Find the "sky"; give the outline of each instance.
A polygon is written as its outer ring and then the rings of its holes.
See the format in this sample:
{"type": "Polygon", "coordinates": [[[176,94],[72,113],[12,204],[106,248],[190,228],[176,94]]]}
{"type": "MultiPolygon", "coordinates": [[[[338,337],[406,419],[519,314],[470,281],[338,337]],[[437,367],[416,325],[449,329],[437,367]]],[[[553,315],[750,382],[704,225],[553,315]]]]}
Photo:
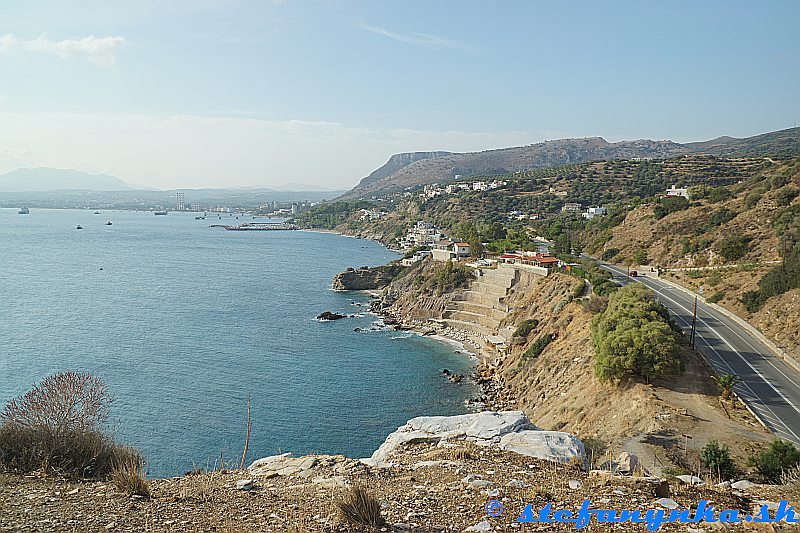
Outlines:
{"type": "Polygon", "coordinates": [[[517,1],[173,0],[73,0],[69,1],[6,0],[0,3],[0,174],[19,167],[49,166],[116,175],[126,181],[158,188],[263,186],[302,183],[333,189],[348,189],[397,152],[438,150],[471,151],[529,144],[549,139],[600,136],[610,141],[641,138],[698,141],[724,135],[745,136],[797,126],[800,121],[800,1],[783,1],[517,1]]]}

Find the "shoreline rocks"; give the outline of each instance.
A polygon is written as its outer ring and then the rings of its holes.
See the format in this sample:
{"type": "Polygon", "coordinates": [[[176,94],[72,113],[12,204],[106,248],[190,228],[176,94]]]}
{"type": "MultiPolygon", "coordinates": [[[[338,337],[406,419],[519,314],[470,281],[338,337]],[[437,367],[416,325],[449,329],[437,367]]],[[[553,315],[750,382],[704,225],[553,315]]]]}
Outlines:
{"type": "Polygon", "coordinates": [[[317,320],[324,321],[332,321],[347,318],[347,316],[332,312],[333,311],[325,311],[317,316],[317,320]]]}
{"type": "Polygon", "coordinates": [[[391,264],[374,267],[365,267],[357,269],[349,269],[336,275],[333,279],[333,289],[341,291],[346,290],[374,290],[381,289],[388,285],[403,269],[402,265],[395,263],[389,263],[391,264]]]}

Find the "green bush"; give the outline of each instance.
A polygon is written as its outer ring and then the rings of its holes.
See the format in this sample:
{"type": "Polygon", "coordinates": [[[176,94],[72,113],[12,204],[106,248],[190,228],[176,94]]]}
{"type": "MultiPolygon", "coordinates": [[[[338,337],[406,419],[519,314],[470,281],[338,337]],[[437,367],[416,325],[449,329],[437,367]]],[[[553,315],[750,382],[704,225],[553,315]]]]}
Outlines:
{"type": "Polygon", "coordinates": [[[570,301],[575,299],[580,298],[584,291],[585,287],[585,282],[582,278],[579,283],[574,287],[570,295],[570,301]]]}
{"type": "Polygon", "coordinates": [[[749,251],[749,243],[751,239],[740,234],[733,234],[722,239],[720,243],[720,254],[728,261],[732,261],[743,258],[749,251]]]}
{"type": "Polygon", "coordinates": [[[783,207],[787,206],[797,197],[800,192],[797,188],[791,185],[787,185],[778,190],[775,197],[777,205],[783,207]]]}
{"type": "Polygon", "coordinates": [[[720,446],[717,441],[711,441],[703,447],[700,455],[702,465],[707,468],[712,475],[717,477],[722,480],[729,480],[735,478],[738,474],[738,470],[730,454],[729,448],[725,445],[720,446]]]}
{"type": "Polygon", "coordinates": [[[707,298],[707,301],[711,303],[717,303],[722,300],[725,296],[726,295],[725,291],[719,291],[707,298]]]}
{"type": "Polygon", "coordinates": [[[746,208],[751,209],[760,201],[762,195],[756,192],[752,192],[746,196],[744,202],[746,208]]]}
{"type": "Polygon", "coordinates": [[[592,336],[596,357],[595,372],[600,381],[617,380],[630,375],[637,375],[649,380],[657,377],[676,374],[683,370],[678,351],[678,339],[669,322],[666,309],[654,301],[654,293],[643,285],[637,283],[624,286],[610,295],[607,309],[593,318],[591,326],[592,336]]]}
{"type": "Polygon", "coordinates": [[[463,265],[457,265],[450,261],[446,261],[443,265],[435,267],[432,278],[437,294],[440,296],[445,293],[465,286],[469,280],[474,279],[471,269],[463,265]]]}
{"type": "Polygon", "coordinates": [[[516,329],[513,334],[513,338],[523,340],[527,339],[528,335],[538,326],[540,320],[534,319],[529,319],[523,321],[516,329]]]}
{"type": "Polygon", "coordinates": [[[601,463],[605,453],[608,448],[608,444],[599,438],[588,436],[580,439],[583,443],[587,458],[591,463],[591,467],[601,463]]]}
{"type": "Polygon", "coordinates": [[[552,341],[554,337],[550,334],[547,334],[540,337],[534,341],[528,349],[524,352],[523,356],[523,360],[528,360],[537,358],[552,341]]]}
{"type": "Polygon", "coordinates": [[[771,442],[767,449],[763,450],[759,455],[751,458],[751,464],[756,467],[759,474],[769,483],[775,484],[780,483],[783,472],[788,470],[794,467],[800,463],[800,453],[792,443],[778,439],[771,442]]]}
{"type": "Polygon", "coordinates": [[[654,207],[654,214],[657,219],[663,218],[671,213],[687,209],[690,205],[689,199],[679,196],[662,197],[659,204],[654,207]]]}
{"type": "Polygon", "coordinates": [[[782,294],[794,288],[800,288],[800,248],[796,246],[796,249],[785,258],[785,265],[778,266],[773,268],[759,281],[757,290],[745,292],[742,296],[742,302],[750,313],[758,311],[768,298],[782,294]]]}
{"type": "Polygon", "coordinates": [[[620,250],[616,248],[611,248],[604,250],[600,258],[604,261],[610,261],[619,254],[620,250]]]}
{"type": "Polygon", "coordinates": [[[706,230],[711,230],[729,222],[737,216],[736,212],[727,208],[722,208],[712,212],[706,222],[705,227],[706,230]]]}
{"type": "Polygon", "coordinates": [[[732,193],[728,188],[723,186],[724,187],[718,187],[711,189],[707,196],[708,200],[713,203],[717,203],[723,201],[732,197],[732,193]]]}

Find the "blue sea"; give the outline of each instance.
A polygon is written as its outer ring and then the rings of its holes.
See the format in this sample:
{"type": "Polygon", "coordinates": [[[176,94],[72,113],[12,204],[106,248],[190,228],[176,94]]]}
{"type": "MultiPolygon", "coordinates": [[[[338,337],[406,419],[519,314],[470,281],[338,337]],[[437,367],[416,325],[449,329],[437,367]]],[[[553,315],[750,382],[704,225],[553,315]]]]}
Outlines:
{"type": "MultiPolygon", "coordinates": [[[[478,394],[474,384],[451,384],[439,373],[442,368],[464,373],[471,371],[471,360],[448,344],[409,333],[385,330],[358,332],[354,328],[368,329],[378,318],[368,313],[367,295],[331,291],[331,277],[348,267],[383,264],[398,256],[377,243],[331,234],[296,231],[232,232],[208,226],[219,222],[216,215],[197,221],[194,214],[172,212],[163,217],[144,212],[30,209],[30,215],[19,215],[16,209],[0,209],[0,402],[21,394],[47,375],[64,370],[88,371],[101,377],[113,393],[111,428],[121,441],[139,448],[147,459],[151,477],[173,476],[195,467],[211,467],[221,455],[238,463],[245,441],[247,398],[252,398],[252,432],[248,460],[284,452],[345,454],[352,457],[368,457],[390,432],[414,416],[465,413],[464,400],[478,394]],[[322,323],[314,318],[325,309],[356,317],[322,323]]],[[[224,223],[244,222],[248,219],[222,215],[224,223]]]]}

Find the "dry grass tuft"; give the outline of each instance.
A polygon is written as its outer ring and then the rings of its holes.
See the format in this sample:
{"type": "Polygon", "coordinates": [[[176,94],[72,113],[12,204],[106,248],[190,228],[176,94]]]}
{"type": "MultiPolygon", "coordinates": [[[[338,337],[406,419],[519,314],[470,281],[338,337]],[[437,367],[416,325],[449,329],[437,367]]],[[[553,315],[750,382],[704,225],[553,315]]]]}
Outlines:
{"type": "Polygon", "coordinates": [[[385,524],[385,520],[382,516],[380,503],[364,489],[360,487],[354,486],[341,498],[336,500],[335,504],[338,509],[341,516],[348,524],[366,526],[376,528],[380,528],[385,524]]]}
{"type": "Polygon", "coordinates": [[[145,478],[142,463],[137,458],[127,458],[119,463],[112,469],[111,476],[112,480],[117,488],[122,492],[128,495],[136,495],[148,498],[150,495],[149,484],[145,478]]]}
{"type": "Polygon", "coordinates": [[[472,459],[472,455],[469,449],[462,447],[458,447],[449,449],[448,454],[449,459],[455,461],[464,461],[472,459]]]}

